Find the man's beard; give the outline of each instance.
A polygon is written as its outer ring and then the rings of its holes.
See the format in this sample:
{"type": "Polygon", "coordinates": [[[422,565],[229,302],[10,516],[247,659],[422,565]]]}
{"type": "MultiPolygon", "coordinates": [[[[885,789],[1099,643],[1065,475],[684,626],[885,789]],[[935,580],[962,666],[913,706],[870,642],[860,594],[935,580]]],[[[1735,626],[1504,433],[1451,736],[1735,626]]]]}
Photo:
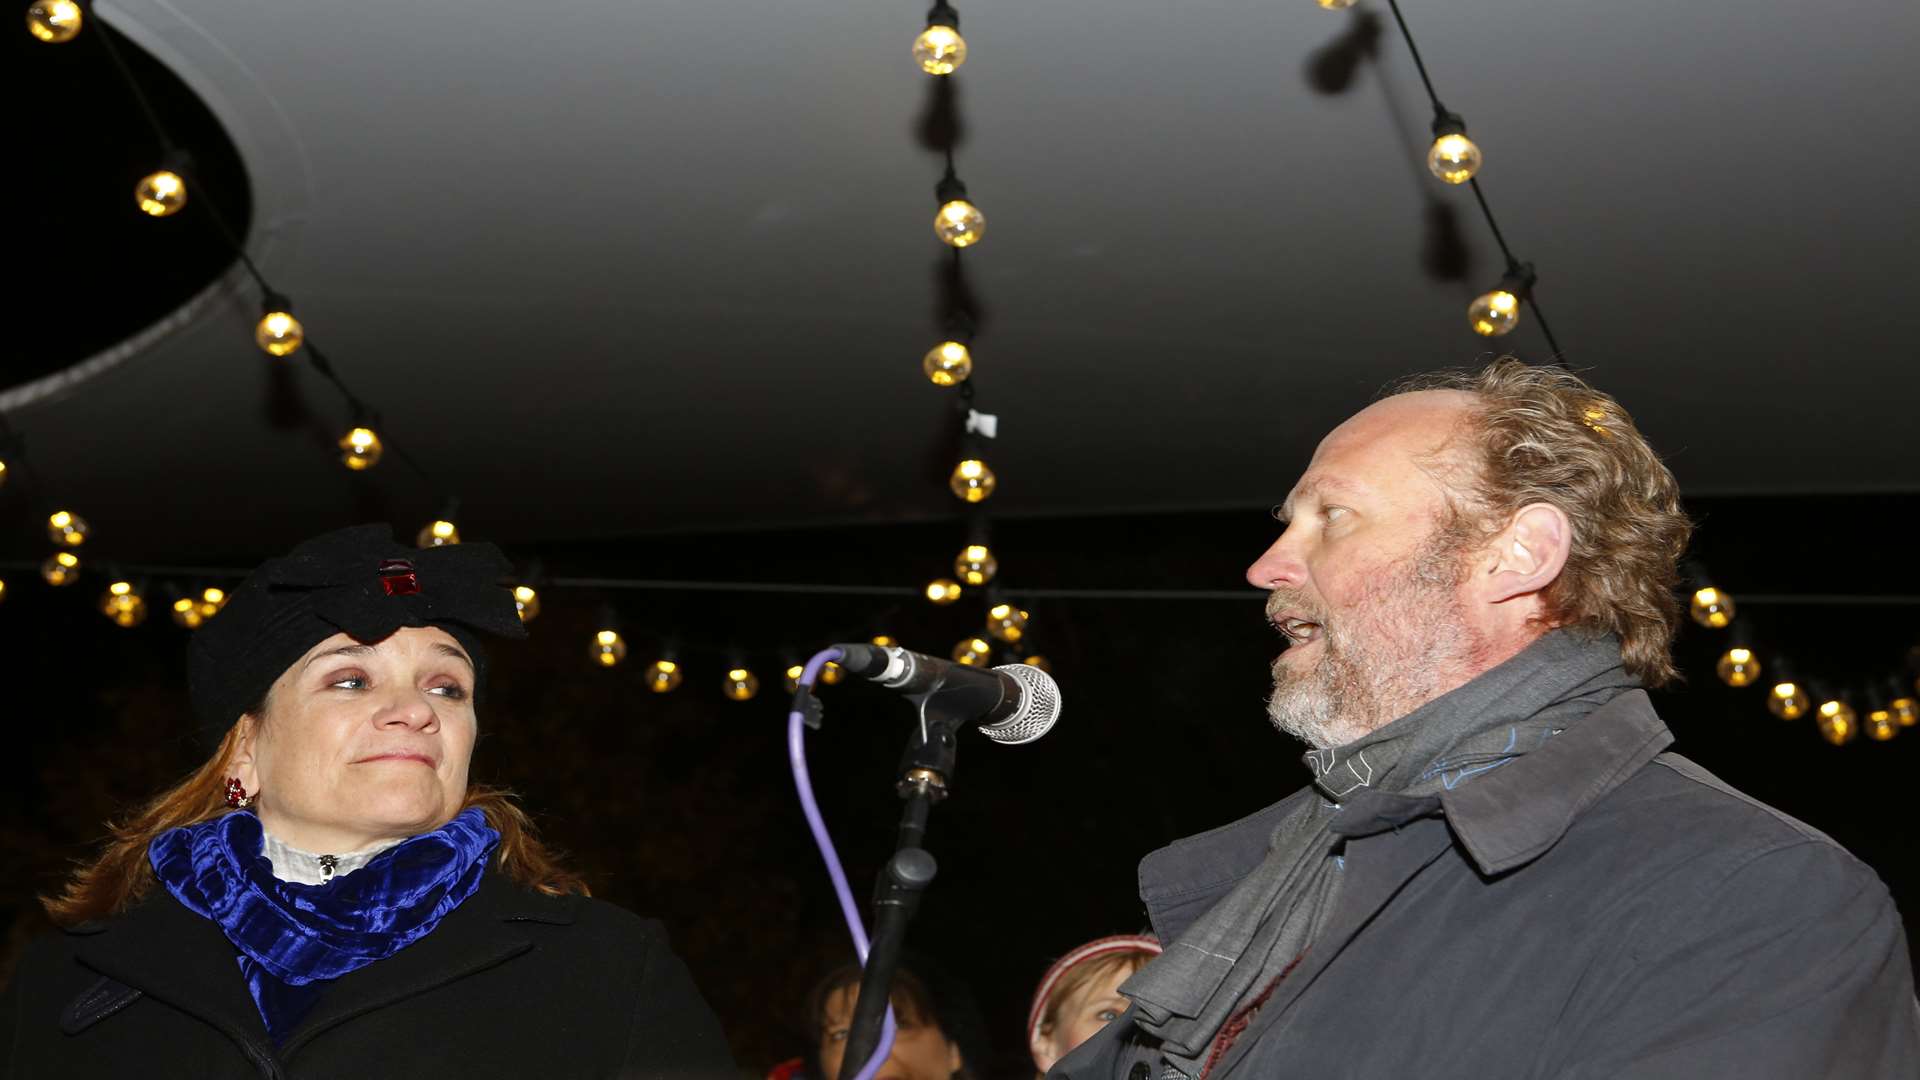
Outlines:
{"type": "Polygon", "coordinates": [[[1277,589],[1269,599],[1269,612],[1302,611],[1319,624],[1320,658],[1311,666],[1289,665],[1283,656],[1273,663],[1274,686],[1267,706],[1274,727],[1318,749],[1344,745],[1396,719],[1458,685],[1476,645],[1457,592],[1464,558],[1459,530],[1443,526],[1435,529],[1415,553],[1383,570],[1349,614],[1331,618],[1312,610],[1301,596],[1277,589]]]}

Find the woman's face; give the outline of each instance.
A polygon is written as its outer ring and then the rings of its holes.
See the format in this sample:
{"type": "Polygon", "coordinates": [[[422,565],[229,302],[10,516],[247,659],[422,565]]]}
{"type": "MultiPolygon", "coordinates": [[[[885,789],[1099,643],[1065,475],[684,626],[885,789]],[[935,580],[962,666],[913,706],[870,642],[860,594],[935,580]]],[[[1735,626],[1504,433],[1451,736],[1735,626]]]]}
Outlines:
{"type": "Polygon", "coordinates": [[[256,799],[254,806],[265,828],[286,843],[314,853],[344,853],[432,830],[451,820],[463,803],[477,724],[473,705],[474,669],[470,658],[449,633],[430,627],[401,629],[379,643],[367,644],[338,633],[313,647],[272,685],[263,717],[245,717],[231,772],[256,799]]]}
{"type": "Polygon", "coordinates": [[[1036,1064],[1043,1073],[1125,1011],[1131,1003],[1117,989],[1138,968],[1138,964],[1113,964],[1105,971],[1083,984],[1070,996],[1060,1002],[1056,1017],[1050,1028],[1044,1028],[1031,1047],[1036,1064]]]}
{"type": "MultiPolygon", "coordinates": [[[[891,1051],[874,1080],[946,1080],[961,1068],[962,1059],[958,1046],[949,1040],[937,1024],[926,1020],[909,1025],[896,1007],[896,1022],[900,1025],[891,1051]]],[[[839,1077],[847,1037],[859,993],[858,985],[849,985],[830,994],[825,1001],[819,1058],[827,1080],[839,1077]]]]}

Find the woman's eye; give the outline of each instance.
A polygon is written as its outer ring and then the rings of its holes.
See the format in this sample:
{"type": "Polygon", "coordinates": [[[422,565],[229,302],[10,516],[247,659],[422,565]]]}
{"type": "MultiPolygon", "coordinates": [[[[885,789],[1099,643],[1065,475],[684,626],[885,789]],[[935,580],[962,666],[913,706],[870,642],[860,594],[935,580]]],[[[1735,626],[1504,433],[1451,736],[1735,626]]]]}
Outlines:
{"type": "Polygon", "coordinates": [[[365,688],[367,684],[366,677],[359,675],[345,675],[330,682],[329,687],[356,690],[365,688]]]}
{"type": "Polygon", "coordinates": [[[830,1042],[843,1042],[847,1037],[849,1033],[849,1029],[845,1028],[840,1028],[829,1032],[828,1037],[830,1042]]]}
{"type": "Polygon", "coordinates": [[[436,693],[454,700],[464,700],[469,695],[465,688],[457,684],[445,684],[428,688],[428,693],[436,693]]]}
{"type": "Polygon", "coordinates": [[[1116,1019],[1119,1015],[1118,1011],[1109,1008],[1100,1010],[1096,1015],[1097,1019],[1104,1023],[1110,1022],[1116,1019]]]}

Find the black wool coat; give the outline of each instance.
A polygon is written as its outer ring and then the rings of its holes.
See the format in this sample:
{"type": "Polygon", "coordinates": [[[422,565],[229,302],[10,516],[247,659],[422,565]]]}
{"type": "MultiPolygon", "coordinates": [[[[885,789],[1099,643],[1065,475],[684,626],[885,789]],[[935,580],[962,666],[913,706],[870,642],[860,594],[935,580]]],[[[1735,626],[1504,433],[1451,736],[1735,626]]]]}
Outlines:
{"type": "MultiPolygon", "coordinates": [[[[1632,690],[1570,726],[1538,749],[1433,798],[1365,791],[1344,801],[1333,830],[1344,842],[1342,881],[1326,928],[1253,1010],[1243,1013],[1216,1042],[1206,1078],[1502,1080],[1909,1080],[1920,1075],[1920,1015],[1900,916],[1877,875],[1826,836],[1735,791],[1683,757],[1662,752],[1673,740],[1644,692],[1632,690]]],[[[1264,811],[1149,855],[1140,868],[1141,895],[1167,947],[1265,858],[1274,826],[1298,799],[1319,797],[1311,787],[1264,811]]],[[[1156,1044],[1128,1013],[1111,1023],[1052,1069],[1049,1080],[1159,1080],[1162,1065],[1156,1044]]]]}
{"type": "Polygon", "coordinates": [[[160,888],[124,915],[30,943],[0,1004],[0,1078],[118,1077],[271,1078],[592,1077],[700,1078],[737,1076],[716,1019],[668,945],[661,925],[600,901],[535,894],[490,871],[479,889],[424,938],[399,952],[335,980],[282,1047],[275,1048],[241,977],[234,948],[215,923],[186,909],[160,888]]]}

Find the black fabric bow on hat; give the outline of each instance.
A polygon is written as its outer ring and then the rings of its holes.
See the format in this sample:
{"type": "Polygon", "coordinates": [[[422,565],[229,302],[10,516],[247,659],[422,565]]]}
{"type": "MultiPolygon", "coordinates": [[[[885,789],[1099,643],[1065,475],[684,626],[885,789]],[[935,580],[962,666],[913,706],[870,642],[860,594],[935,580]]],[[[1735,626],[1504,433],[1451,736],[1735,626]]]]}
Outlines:
{"type": "Polygon", "coordinates": [[[211,749],[243,713],[259,704],[276,679],[313,646],[339,632],[365,643],[377,643],[403,627],[437,626],[454,636],[475,663],[476,695],[484,684],[487,663],[476,632],[515,638],[526,637],[510,592],[501,582],[512,566],[493,544],[469,543],[417,550],[399,544],[387,525],[364,525],[321,535],[258,567],[232,595],[225,609],[196,633],[190,650],[189,683],[201,739],[211,749]]]}

